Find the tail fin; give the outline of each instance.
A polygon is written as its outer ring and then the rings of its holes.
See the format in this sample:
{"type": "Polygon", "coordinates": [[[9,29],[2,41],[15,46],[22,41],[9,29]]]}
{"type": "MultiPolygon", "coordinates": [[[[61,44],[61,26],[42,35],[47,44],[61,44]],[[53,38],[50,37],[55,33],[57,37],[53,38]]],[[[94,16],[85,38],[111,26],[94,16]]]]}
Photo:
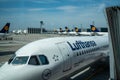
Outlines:
{"type": "Polygon", "coordinates": [[[60,32],[63,32],[62,28],[59,28],[60,32]]]}
{"type": "Polygon", "coordinates": [[[66,32],[70,32],[70,31],[66,25],[65,30],[66,32]]]}
{"type": "Polygon", "coordinates": [[[81,32],[81,30],[76,27],[75,28],[75,32],[81,32]]]}
{"type": "Polygon", "coordinates": [[[6,24],[2,29],[0,32],[1,33],[8,33],[9,31],[10,23],[6,23],[6,24]]]}
{"type": "Polygon", "coordinates": [[[91,31],[94,32],[99,32],[99,31],[94,25],[90,25],[91,27],[91,31]]]}

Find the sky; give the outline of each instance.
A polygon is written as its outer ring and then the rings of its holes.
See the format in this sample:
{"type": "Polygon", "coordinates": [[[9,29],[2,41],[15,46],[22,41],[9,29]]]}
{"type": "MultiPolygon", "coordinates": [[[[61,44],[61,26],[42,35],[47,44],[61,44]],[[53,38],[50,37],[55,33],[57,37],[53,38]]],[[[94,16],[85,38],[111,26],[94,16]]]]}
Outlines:
{"type": "Polygon", "coordinates": [[[71,29],[75,27],[84,28],[89,28],[91,23],[92,25],[94,21],[94,23],[96,27],[107,27],[107,24],[105,10],[106,7],[113,6],[117,5],[120,6],[120,1],[118,0],[0,0],[0,29],[8,22],[12,23],[10,29],[13,30],[22,29],[26,29],[29,27],[39,28],[40,26],[40,21],[43,21],[44,23],[43,27],[47,29],[52,29],[63,28],[66,26],[67,26],[71,29]]]}

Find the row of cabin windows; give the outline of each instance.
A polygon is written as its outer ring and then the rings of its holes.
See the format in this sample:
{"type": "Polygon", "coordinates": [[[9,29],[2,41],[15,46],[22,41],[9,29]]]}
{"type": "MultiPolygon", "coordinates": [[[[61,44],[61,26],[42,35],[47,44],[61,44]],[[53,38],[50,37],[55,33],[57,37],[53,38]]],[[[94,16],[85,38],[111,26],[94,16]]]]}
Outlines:
{"type": "Polygon", "coordinates": [[[105,48],[109,47],[109,45],[105,45],[100,48],[105,48]]]}
{"type": "Polygon", "coordinates": [[[108,45],[104,45],[106,46],[103,46],[95,48],[90,49],[77,52],[77,56],[86,54],[91,53],[102,48],[104,48],[108,47],[108,45]]]}

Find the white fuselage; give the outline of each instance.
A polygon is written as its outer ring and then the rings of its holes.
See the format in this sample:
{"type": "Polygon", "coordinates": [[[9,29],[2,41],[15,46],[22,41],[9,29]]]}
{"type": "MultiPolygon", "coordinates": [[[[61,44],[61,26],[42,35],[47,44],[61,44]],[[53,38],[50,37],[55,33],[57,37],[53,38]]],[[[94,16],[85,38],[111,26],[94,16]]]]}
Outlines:
{"type": "Polygon", "coordinates": [[[72,37],[54,38],[40,40],[30,43],[22,48],[15,52],[15,56],[11,62],[10,63],[6,62],[0,69],[0,80],[56,80],[66,76],[80,69],[85,66],[94,62],[102,57],[103,57],[103,50],[109,49],[108,48],[108,36],[88,36],[84,37],[72,37]],[[27,61],[24,63],[19,64],[18,62],[20,62],[18,57],[24,57],[24,60],[22,61],[27,61]],[[37,64],[33,64],[36,62],[37,60],[37,64]],[[32,59],[35,58],[37,59],[32,59]]]}

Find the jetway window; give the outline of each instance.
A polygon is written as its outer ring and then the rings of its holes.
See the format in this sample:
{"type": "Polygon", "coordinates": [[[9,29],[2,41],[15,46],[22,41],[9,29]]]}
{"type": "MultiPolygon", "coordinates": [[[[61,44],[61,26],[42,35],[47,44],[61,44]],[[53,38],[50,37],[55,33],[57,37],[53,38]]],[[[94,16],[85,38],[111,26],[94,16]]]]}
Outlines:
{"type": "Polygon", "coordinates": [[[33,65],[40,65],[40,64],[38,60],[37,56],[31,56],[29,61],[28,64],[33,65]]]}
{"type": "Polygon", "coordinates": [[[23,57],[17,57],[13,60],[12,64],[26,64],[28,59],[28,56],[23,56],[25,57],[21,56],[23,57]]]}
{"type": "Polygon", "coordinates": [[[43,55],[39,55],[39,58],[43,66],[44,65],[49,64],[47,57],[43,55]]]}

